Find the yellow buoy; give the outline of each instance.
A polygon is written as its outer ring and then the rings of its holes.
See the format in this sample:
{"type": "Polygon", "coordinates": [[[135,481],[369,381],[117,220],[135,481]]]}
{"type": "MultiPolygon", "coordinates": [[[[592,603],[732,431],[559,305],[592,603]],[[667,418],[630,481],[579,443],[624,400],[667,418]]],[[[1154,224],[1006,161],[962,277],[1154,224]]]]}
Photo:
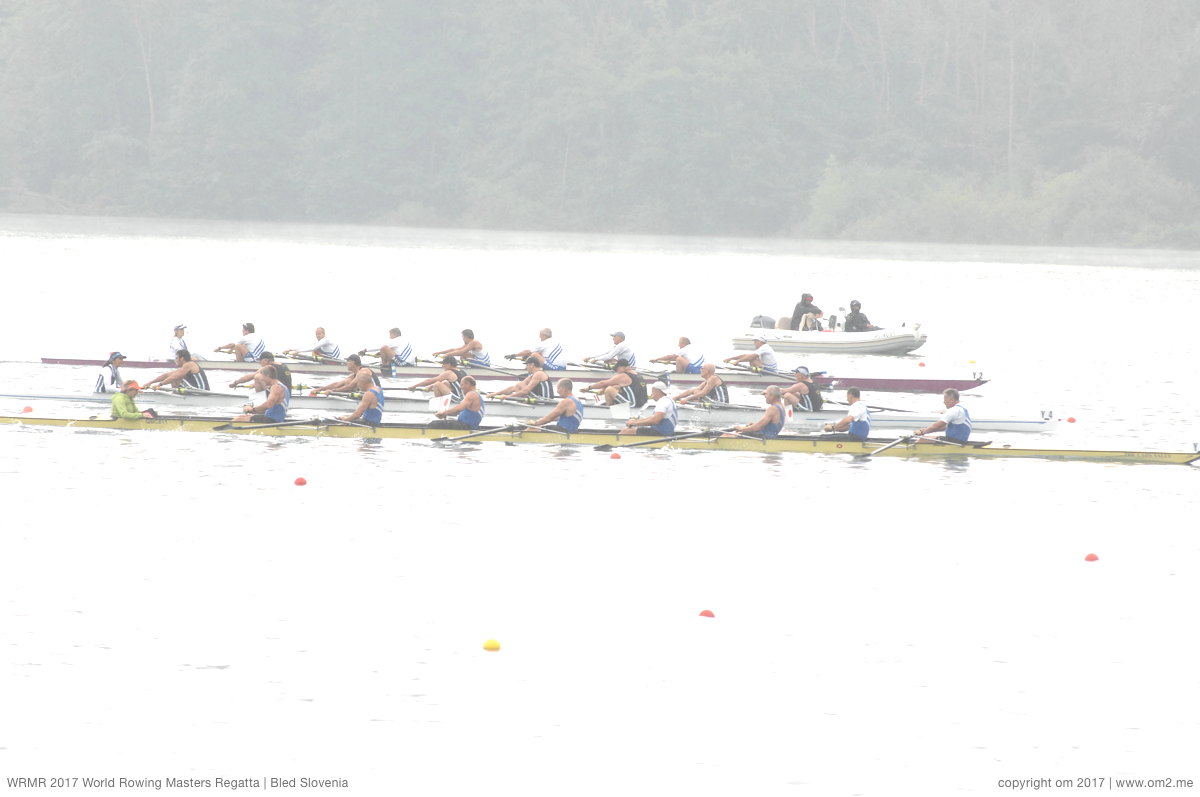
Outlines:
{"type": "Polygon", "coordinates": [[[487,639],[483,645],[483,649],[490,652],[495,652],[500,650],[500,644],[497,640],[493,639],[487,639]]]}

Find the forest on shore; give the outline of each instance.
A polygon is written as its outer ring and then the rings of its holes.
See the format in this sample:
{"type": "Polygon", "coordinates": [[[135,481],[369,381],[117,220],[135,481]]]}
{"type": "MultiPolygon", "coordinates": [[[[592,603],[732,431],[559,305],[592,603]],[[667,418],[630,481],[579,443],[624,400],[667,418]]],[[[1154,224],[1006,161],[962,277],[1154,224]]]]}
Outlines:
{"type": "Polygon", "coordinates": [[[47,213],[595,232],[1048,245],[1200,248],[1200,3],[1188,0],[538,0],[0,0],[0,213],[47,213]]]}

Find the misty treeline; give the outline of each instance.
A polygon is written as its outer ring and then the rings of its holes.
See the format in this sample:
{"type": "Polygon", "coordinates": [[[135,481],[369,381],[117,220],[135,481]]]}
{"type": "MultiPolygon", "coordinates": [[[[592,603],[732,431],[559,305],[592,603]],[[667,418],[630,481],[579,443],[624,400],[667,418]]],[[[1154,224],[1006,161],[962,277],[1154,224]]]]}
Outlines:
{"type": "Polygon", "coordinates": [[[1048,244],[1200,247],[1200,2],[1191,0],[208,0],[0,0],[0,210],[13,211],[590,231],[1048,244]]]}

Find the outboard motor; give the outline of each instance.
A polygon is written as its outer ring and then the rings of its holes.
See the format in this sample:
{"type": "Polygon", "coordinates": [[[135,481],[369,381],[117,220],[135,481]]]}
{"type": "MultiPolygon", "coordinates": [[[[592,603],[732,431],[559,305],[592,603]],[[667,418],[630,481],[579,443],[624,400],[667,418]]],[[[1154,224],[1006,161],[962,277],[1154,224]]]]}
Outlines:
{"type": "Polygon", "coordinates": [[[760,328],[763,329],[775,329],[776,319],[763,315],[759,315],[754,317],[750,325],[752,329],[760,328]]]}

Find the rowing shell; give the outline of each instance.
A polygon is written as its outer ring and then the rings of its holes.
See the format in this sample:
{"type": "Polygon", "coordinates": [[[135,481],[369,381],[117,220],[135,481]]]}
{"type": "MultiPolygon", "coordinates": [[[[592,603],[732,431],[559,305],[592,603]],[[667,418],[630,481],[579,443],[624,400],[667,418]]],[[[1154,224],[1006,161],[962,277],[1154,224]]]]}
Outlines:
{"type": "MultiPolygon", "coordinates": [[[[509,427],[491,427],[472,434],[473,440],[511,443],[605,445],[618,449],[636,443],[646,447],[672,447],[695,450],[777,453],[811,453],[940,458],[1040,458],[1138,463],[1188,464],[1200,459],[1200,452],[1178,452],[1017,448],[983,443],[962,447],[945,444],[869,440],[864,442],[786,435],[767,440],[743,437],[704,436],[680,440],[665,440],[649,445],[646,437],[601,430],[582,430],[570,435],[509,427]]],[[[382,424],[374,426],[299,421],[284,425],[230,423],[229,419],[169,418],[126,420],[85,420],[0,416],[0,423],[85,429],[217,432],[246,435],[425,440],[451,439],[468,433],[412,424],[382,424]]]]}
{"type": "MultiPolygon", "coordinates": [[[[841,377],[814,373],[813,380],[823,388],[840,388],[855,386],[867,392],[941,393],[949,387],[964,392],[980,387],[989,381],[977,377],[967,380],[841,377]]],[[[770,385],[790,385],[795,381],[791,374],[781,375],[723,369],[719,373],[725,383],[734,387],[763,388],[770,385]]],[[[569,368],[564,370],[546,371],[552,379],[568,378],[576,382],[590,383],[612,377],[612,372],[606,369],[569,368]]],[[[478,380],[501,380],[518,381],[528,376],[526,369],[498,368],[487,369],[466,365],[462,368],[478,380]]],[[[281,360],[294,373],[347,375],[347,368],[343,365],[281,360]]],[[[204,369],[214,371],[254,371],[260,367],[257,363],[226,360],[198,360],[204,369]]],[[[443,372],[439,366],[416,366],[399,369],[398,381],[425,379],[443,372]]],[[[699,385],[703,380],[698,374],[665,373],[672,384],[681,388],[699,385]]],[[[142,361],[126,361],[122,368],[140,368],[170,370],[176,367],[174,363],[142,361]]],[[[84,365],[102,366],[104,361],[55,358],[42,358],[43,364],[84,365]]],[[[642,369],[642,376],[657,378],[664,373],[642,369]]]]}
{"type": "MultiPolygon", "coordinates": [[[[704,402],[696,404],[678,404],[678,419],[682,423],[706,426],[722,426],[753,423],[761,417],[766,407],[717,406],[704,402]]],[[[186,406],[194,412],[215,408],[240,407],[247,402],[248,396],[235,394],[164,391],[145,391],[138,397],[139,404],[146,406],[186,406]]],[[[485,399],[487,417],[537,419],[547,414],[555,403],[485,399]]],[[[1055,421],[1045,419],[990,419],[972,418],[972,429],[983,432],[1050,432],[1056,429],[1055,421]]],[[[444,407],[438,399],[390,394],[385,398],[384,415],[399,422],[399,415],[427,415],[444,407]]],[[[351,412],[358,404],[358,399],[336,396],[306,396],[293,394],[288,406],[289,410],[314,410],[342,414],[351,412]]],[[[872,427],[878,428],[911,429],[928,426],[941,418],[937,415],[918,413],[892,413],[879,411],[871,414],[872,427]]],[[[787,428],[799,432],[819,431],[826,423],[835,422],[845,416],[845,410],[825,410],[816,412],[788,412],[787,428]]],[[[584,419],[610,425],[624,425],[625,420],[638,415],[627,403],[610,406],[585,404],[584,419]]],[[[1,398],[110,405],[112,394],[92,394],[78,395],[0,394],[1,398]]],[[[652,411],[652,405],[648,405],[639,412],[646,415],[652,411]]]]}

